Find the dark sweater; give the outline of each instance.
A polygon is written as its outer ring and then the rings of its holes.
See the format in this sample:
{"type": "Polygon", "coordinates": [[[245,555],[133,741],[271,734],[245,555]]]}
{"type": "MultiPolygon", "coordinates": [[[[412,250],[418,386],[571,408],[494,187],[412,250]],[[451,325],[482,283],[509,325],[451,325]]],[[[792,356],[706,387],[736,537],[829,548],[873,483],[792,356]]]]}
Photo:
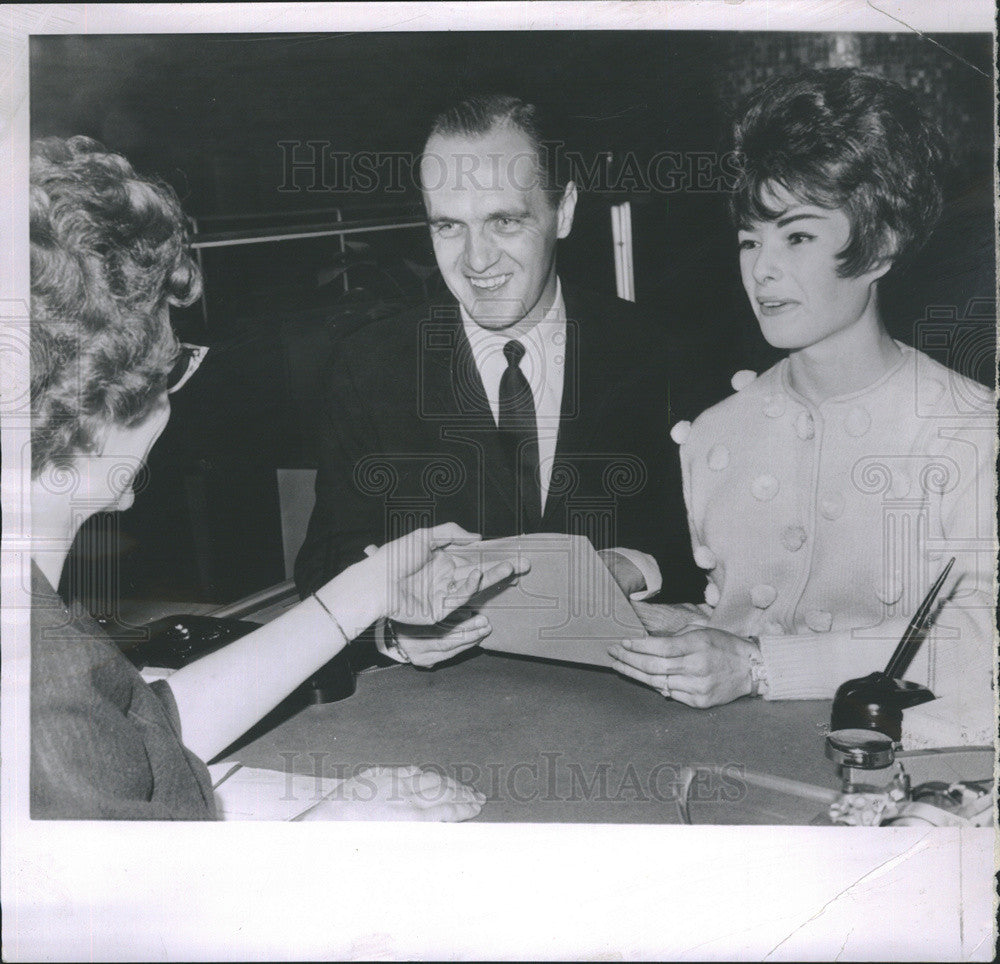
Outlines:
{"type": "Polygon", "coordinates": [[[95,621],[71,616],[44,576],[32,564],[31,673],[31,749],[30,802],[32,819],[129,819],[174,820],[214,819],[216,815],[210,779],[205,764],[182,745],[176,705],[166,680],[148,685],[95,621]]]}

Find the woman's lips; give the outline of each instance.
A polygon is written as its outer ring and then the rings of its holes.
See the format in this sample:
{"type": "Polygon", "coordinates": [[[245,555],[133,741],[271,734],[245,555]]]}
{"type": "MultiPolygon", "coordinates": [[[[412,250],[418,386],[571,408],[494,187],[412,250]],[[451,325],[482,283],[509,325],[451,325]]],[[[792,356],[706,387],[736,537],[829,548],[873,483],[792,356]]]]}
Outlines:
{"type": "Polygon", "coordinates": [[[797,301],[789,299],[769,298],[758,298],[757,301],[760,313],[764,316],[770,317],[781,314],[795,307],[799,304],[797,301]]]}

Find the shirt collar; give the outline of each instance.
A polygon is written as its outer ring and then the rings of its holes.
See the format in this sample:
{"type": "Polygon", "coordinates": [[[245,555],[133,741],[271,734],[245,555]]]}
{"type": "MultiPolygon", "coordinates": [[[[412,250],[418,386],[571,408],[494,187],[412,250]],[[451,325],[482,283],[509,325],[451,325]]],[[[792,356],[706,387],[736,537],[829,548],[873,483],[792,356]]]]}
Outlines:
{"type": "MultiPolygon", "coordinates": [[[[553,339],[565,329],[566,311],[561,289],[561,283],[557,275],[557,286],[553,302],[543,319],[525,334],[516,340],[520,341],[529,353],[534,347],[536,354],[544,357],[546,347],[553,344],[553,339]]],[[[487,350],[504,344],[511,339],[503,330],[497,331],[482,328],[469,315],[460,303],[460,309],[464,330],[471,346],[475,349],[480,347],[487,350]]]]}

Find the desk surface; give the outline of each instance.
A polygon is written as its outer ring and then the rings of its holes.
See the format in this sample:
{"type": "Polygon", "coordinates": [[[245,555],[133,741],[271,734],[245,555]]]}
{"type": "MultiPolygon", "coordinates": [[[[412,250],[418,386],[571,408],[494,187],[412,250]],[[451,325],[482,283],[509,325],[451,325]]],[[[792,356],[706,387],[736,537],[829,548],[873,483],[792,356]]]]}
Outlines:
{"type": "Polygon", "coordinates": [[[227,756],[246,765],[334,777],[370,764],[432,766],[478,787],[488,798],[479,821],[651,823],[680,823],[677,800],[684,765],[696,768],[688,799],[693,823],[806,824],[826,808],[822,802],[749,784],[741,776],[748,770],[833,789],[838,785],[832,764],[824,758],[824,735],[831,707],[828,701],[773,702],[743,700],[709,710],[694,710],[608,671],[481,652],[428,671],[404,665],[366,671],[358,677],[356,694],[339,703],[302,707],[275,725],[273,718],[257,728],[227,756]]]}

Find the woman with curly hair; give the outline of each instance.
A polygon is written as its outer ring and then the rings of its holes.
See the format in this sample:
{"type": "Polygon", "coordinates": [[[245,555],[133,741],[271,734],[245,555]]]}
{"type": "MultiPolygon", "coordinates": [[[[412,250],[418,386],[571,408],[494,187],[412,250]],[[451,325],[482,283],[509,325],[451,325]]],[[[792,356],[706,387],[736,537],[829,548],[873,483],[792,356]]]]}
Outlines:
{"type": "Polygon", "coordinates": [[[928,741],[991,742],[993,730],[994,419],[992,393],[888,335],[879,307],[879,281],[927,240],[941,211],[942,139],[903,87],[855,69],[828,69],[776,79],[752,95],[734,129],[743,174],[731,198],[743,285],[766,341],[790,354],[760,377],[746,371],[733,378],[737,393],[671,433],[678,442],[695,560],[707,573],[705,603],[680,607],[638,605],[653,636],[613,647],[616,669],[692,706],[708,707],[746,696],[785,699],[831,698],[840,682],[883,668],[924,593],[953,554],[957,560],[936,625],[910,669],[909,678],[928,685],[940,699],[920,710],[938,718],[928,741]]]}
{"type": "MultiPolygon", "coordinates": [[[[76,532],[90,514],[131,506],[134,480],[170,415],[169,397],[196,368],[202,353],[181,348],[170,326],[169,306],[190,304],[200,295],[200,274],[187,249],[186,222],[171,188],[135,173],[126,160],[84,137],[36,141],[31,160],[31,276],[32,530],[31,813],[34,818],[139,819],[211,819],[216,813],[206,764],[368,626],[383,616],[423,624],[436,623],[483,588],[522,570],[519,563],[504,561],[484,573],[456,562],[446,547],[479,538],[450,523],[417,532],[377,549],[279,618],[149,686],[93,620],[71,617],[54,591],[76,532]]],[[[308,813],[308,818],[465,819],[479,812],[483,796],[448,778],[411,768],[364,773],[353,796],[350,781],[308,813]]],[[[466,621],[464,631],[479,639],[486,630],[481,616],[466,621]]]]}

